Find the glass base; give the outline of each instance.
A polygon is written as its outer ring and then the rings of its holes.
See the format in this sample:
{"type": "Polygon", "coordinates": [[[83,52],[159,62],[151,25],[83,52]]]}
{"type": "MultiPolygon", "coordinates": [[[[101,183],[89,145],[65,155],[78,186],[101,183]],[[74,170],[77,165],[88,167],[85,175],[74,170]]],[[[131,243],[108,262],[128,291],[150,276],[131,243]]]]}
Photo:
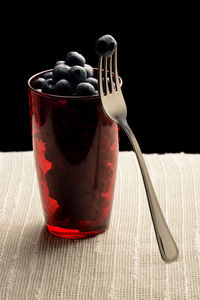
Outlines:
{"type": "Polygon", "coordinates": [[[47,224],[48,231],[55,235],[63,238],[70,239],[81,239],[93,237],[106,231],[107,229],[107,227],[105,227],[101,229],[92,231],[84,232],[80,231],[76,229],[68,229],[60,227],[47,224]]]}

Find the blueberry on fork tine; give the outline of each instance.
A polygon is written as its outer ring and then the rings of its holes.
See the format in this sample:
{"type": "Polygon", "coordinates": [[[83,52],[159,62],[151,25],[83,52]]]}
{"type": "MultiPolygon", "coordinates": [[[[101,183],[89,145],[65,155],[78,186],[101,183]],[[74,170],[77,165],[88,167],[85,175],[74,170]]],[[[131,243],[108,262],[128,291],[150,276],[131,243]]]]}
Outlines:
{"type": "Polygon", "coordinates": [[[104,57],[111,56],[114,52],[117,46],[117,42],[116,41],[112,36],[108,34],[101,37],[97,40],[95,49],[97,54],[104,57]]]}

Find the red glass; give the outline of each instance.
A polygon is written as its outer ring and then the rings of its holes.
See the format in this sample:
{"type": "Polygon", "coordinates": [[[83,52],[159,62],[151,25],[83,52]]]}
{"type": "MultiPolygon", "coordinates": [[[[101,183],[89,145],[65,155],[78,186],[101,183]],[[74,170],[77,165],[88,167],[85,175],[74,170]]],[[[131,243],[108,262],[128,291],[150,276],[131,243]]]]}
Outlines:
{"type": "Polygon", "coordinates": [[[33,147],[40,193],[45,217],[48,229],[52,233],[61,237],[73,239],[91,237],[103,232],[108,228],[111,212],[113,200],[119,146],[118,135],[118,126],[103,113],[99,96],[69,97],[50,95],[38,92],[33,87],[33,79],[45,72],[42,72],[30,78],[28,86],[33,143],[33,147]]]}

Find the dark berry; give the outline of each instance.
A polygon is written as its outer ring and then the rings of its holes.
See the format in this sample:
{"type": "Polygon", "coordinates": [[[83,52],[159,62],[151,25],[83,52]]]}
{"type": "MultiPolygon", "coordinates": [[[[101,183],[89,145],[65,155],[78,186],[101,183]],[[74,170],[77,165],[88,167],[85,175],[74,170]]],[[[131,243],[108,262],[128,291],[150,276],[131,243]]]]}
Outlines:
{"type": "Polygon", "coordinates": [[[93,85],[96,91],[98,88],[98,80],[96,78],[90,77],[86,79],[86,83],[87,82],[93,85]]]}
{"type": "Polygon", "coordinates": [[[110,35],[104,35],[97,40],[95,48],[96,52],[99,56],[109,56],[113,54],[115,50],[116,46],[117,48],[117,43],[115,39],[110,35]]]}
{"type": "MultiPolygon", "coordinates": [[[[107,78],[108,86],[109,90],[111,90],[111,83],[110,78],[107,78]]],[[[106,91],[106,89],[105,78],[102,79],[103,86],[103,90],[106,91]]],[[[113,87],[115,90],[116,86],[114,80],[113,83],[113,87]]]]}
{"type": "Polygon", "coordinates": [[[94,73],[94,71],[92,67],[93,66],[91,66],[87,64],[85,64],[84,67],[87,73],[87,77],[93,77],[94,73]]]}
{"type": "Polygon", "coordinates": [[[39,77],[35,79],[33,83],[35,89],[41,89],[45,81],[45,79],[41,77],[39,77]]]}
{"type": "Polygon", "coordinates": [[[67,77],[71,84],[76,85],[81,82],[87,81],[86,80],[87,76],[87,72],[86,71],[83,67],[76,65],[77,66],[72,66],[69,70],[67,75],[68,75],[67,77]]]}
{"type": "Polygon", "coordinates": [[[56,66],[60,64],[65,64],[65,61],[61,60],[60,60],[56,62],[55,65],[56,66]]]}
{"type": "Polygon", "coordinates": [[[67,79],[68,77],[68,75],[67,74],[70,68],[70,67],[64,64],[58,64],[58,65],[54,67],[53,72],[53,80],[56,82],[62,79],[67,79]]]}
{"type": "Polygon", "coordinates": [[[53,72],[49,71],[50,72],[47,72],[43,74],[43,78],[48,79],[48,78],[52,78],[53,76],[53,72]]]}
{"type": "Polygon", "coordinates": [[[76,92],[78,96],[84,96],[95,95],[96,93],[95,89],[93,85],[87,82],[82,82],[78,84],[76,88],[76,92]]]}
{"type": "Polygon", "coordinates": [[[55,92],[56,94],[64,96],[68,96],[72,95],[72,88],[68,80],[64,79],[62,79],[58,81],[55,86],[55,92]]]}
{"type": "Polygon", "coordinates": [[[44,93],[51,94],[55,94],[55,84],[53,80],[53,79],[50,78],[46,80],[45,81],[42,86],[42,92],[44,93]]]}
{"type": "Polygon", "coordinates": [[[70,66],[78,65],[83,67],[85,63],[85,59],[82,55],[77,52],[71,51],[73,52],[68,52],[66,56],[66,64],[70,66]]]}

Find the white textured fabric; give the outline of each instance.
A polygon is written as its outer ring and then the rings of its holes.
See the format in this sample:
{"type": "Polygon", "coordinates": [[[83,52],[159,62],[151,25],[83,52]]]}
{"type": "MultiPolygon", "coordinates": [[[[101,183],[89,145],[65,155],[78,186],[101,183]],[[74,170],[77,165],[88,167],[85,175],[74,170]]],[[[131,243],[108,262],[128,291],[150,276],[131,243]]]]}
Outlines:
{"type": "Polygon", "coordinates": [[[166,264],[161,260],[154,233],[140,172],[134,152],[120,152],[114,203],[109,230],[103,234],[86,240],[70,241],[54,236],[47,232],[44,222],[39,193],[32,151],[27,152],[18,152],[0,153],[0,283],[0,299],[4,300],[9,299],[29,300],[33,299],[50,300],[62,299],[67,300],[151,300],[200,300],[200,154],[146,154],[145,158],[161,207],[180,250],[180,256],[177,262],[170,264],[166,264]]]}

